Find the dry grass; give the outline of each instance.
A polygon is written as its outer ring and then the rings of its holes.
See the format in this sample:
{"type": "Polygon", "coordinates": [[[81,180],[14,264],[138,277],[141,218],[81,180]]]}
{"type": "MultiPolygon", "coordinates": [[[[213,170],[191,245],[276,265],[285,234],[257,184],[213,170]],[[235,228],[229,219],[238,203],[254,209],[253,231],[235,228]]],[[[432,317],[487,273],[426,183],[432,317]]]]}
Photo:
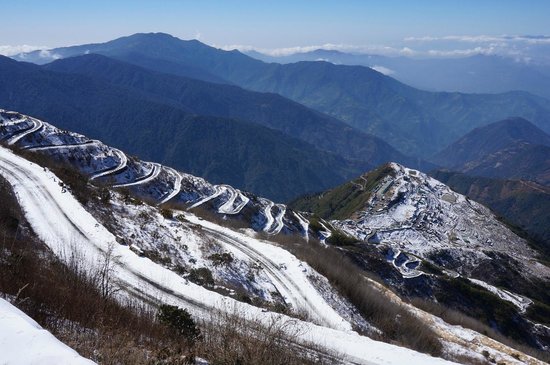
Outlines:
{"type": "Polygon", "coordinates": [[[267,364],[326,364],[336,362],[336,357],[309,346],[297,346],[296,335],[291,326],[293,320],[273,322],[266,326],[257,321],[246,321],[235,315],[213,313],[210,321],[200,323],[203,336],[192,346],[184,338],[176,336],[169,326],[158,322],[155,307],[136,300],[122,302],[114,297],[115,287],[109,279],[109,257],[94,273],[83,267],[82,260],[74,249],[67,253],[63,263],[48,250],[44,244],[35,239],[22,214],[8,184],[0,178],[0,200],[2,204],[0,211],[0,293],[8,296],[21,309],[61,340],[76,350],[83,356],[102,364],[140,365],[151,364],[189,364],[197,354],[208,359],[211,364],[240,364],[244,365],[267,364]]]}
{"type": "Polygon", "coordinates": [[[198,345],[197,354],[208,358],[211,364],[216,365],[247,364],[293,365],[308,364],[328,364],[339,363],[344,359],[341,355],[329,353],[310,344],[298,344],[297,338],[301,334],[293,319],[273,319],[267,326],[264,321],[245,319],[238,313],[227,313],[215,312],[208,321],[202,323],[202,327],[205,329],[203,339],[198,345]]]}
{"type": "Polygon", "coordinates": [[[545,362],[550,363],[550,353],[528,346],[520,344],[496,331],[482,322],[463,313],[449,308],[437,303],[419,298],[414,298],[411,302],[412,305],[436,316],[442,319],[447,323],[454,325],[458,325],[475,331],[521,352],[545,362]]]}
{"type": "Polygon", "coordinates": [[[376,339],[397,344],[438,357],[442,355],[442,346],[435,332],[425,323],[413,315],[403,306],[390,300],[379,292],[380,291],[365,279],[365,272],[359,268],[348,259],[336,248],[322,245],[318,242],[311,240],[307,244],[302,240],[293,240],[292,244],[287,243],[285,247],[302,260],[308,263],[318,272],[327,278],[337,291],[354,305],[368,322],[380,330],[383,334],[375,335],[376,339]]]}

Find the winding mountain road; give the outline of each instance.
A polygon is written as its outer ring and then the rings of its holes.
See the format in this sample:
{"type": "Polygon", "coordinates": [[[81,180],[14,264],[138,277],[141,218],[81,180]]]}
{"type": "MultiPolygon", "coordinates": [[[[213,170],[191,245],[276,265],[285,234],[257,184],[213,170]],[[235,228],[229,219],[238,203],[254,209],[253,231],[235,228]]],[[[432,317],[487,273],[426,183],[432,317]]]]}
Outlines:
{"type": "Polygon", "coordinates": [[[124,169],[127,165],[128,159],[127,161],[127,157],[122,151],[113,148],[112,150],[115,155],[117,156],[119,161],[117,165],[107,169],[95,173],[90,176],[90,180],[94,180],[99,178],[102,177],[115,174],[124,169]]]}
{"type": "Polygon", "coordinates": [[[306,240],[309,240],[309,221],[304,218],[300,213],[294,212],[293,213],[296,218],[297,218],[299,222],[302,227],[303,231],[304,231],[306,240]]]}
{"type": "Polygon", "coordinates": [[[271,235],[279,234],[284,226],[283,218],[286,212],[286,206],[282,204],[274,204],[273,202],[269,201],[264,209],[263,213],[266,218],[266,223],[264,227],[263,231],[271,235]],[[276,207],[278,210],[278,214],[273,218],[272,211],[273,207],[276,207]]]}
{"type": "Polygon", "coordinates": [[[135,179],[133,182],[117,184],[111,185],[116,188],[133,186],[136,185],[144,184],[155,179],[159,174],[161,170],[161,165],[157,163],[153,163],[152,166],[151,170],[145,175],[141,177],[135,179]]]}
{"type": "Polygon", "coordinates": [[[57,149],[70,148],[68,149],[75,148],[85,148],[89,146],[92,146],[100,144],[101,142],[97,140],[89,140],[81,143],[65,144],[55,144],[40,146],[31,146],[22,148],[23,150],[32,151],[39,151],[57,149]]]}
{"type": "Polygon", "coordinates": [[[219,213],[226,214],[234,215],[239,213],[250,200],[239,191],[231,186],[227,185],[222,185],[230,195],[226,202],[219,207],[218,210],[219,213]],[[241,201],[235,205],[235,202],[238,198],[241,201]]]}
{"type": "Polygon", "coordinates": [[[195,208],[217,197],[223,193],[224,191],[225,190],[220,187],[215,185],[213,186],[214,192],[214,193],[201,199],[190,206],[189,205],[188,210],[195,208]]]}
{"type": "Polygon", "coordinates": [[[22,130],[17,133],[13,136],[9,138],[8,143],[8,145],[13,145],[26,136],[35,132],[41,129],[44,125],[42,121],[34,118],[30,118],[27,120],[30,120],[33,124],[33,126],[27,129],[22,130]]]}
{"type": "Polygon", "coordinates": [[[168,193],[160,200],[159,205],[167,202],[176,196],[181,190],[181,186],[183,179],[182,175],[180,173],[173,169],[168,167],[164,167],[175,177],[174,186],[174,187],[172,191],[168,193]]]}
{"type": "Polygon", "coordinates": [[[138,256],[127,247],[117,244],[115,237],[102,226],[91,214],[87,212],[69,192],[64,192],[58,183],[59,179],[47,170],[16,155],[0,146],[0,174],[11,184],[28,221],[36,235],[62,260],[68,260],[76,254],[89,268],[101,264],[104,253],[111,249],[115,259],[113,275],[123,291],[130,296],[143,296],[156,303],[161,302],[187,307],[193,315],[208,320],[214,309],[235,313],[245,318],[262,320],[267,324],[277,319],[292,321],[292,326],[289,330],[295,332],[298,343],[313,343],[322,348],[342,355],[342,363],[370,365],[391,365],[402,364],[405,358],[408,364],[450,364],[444,360],[385,343],[375,341],[352,332],[336,330],[289,318],[280,314],[269,312],[264,312],[259,308],[233,300],[188,282],[177,274],[145,258],[138,256]]]}
{"type": "Polygon", "coordinates": [[[301,266],[298,260],[289,253],[277,247],[270,247],[257,241],[251,242],[251,240],[236,234],[227,233],[222,229],[218,229],[203,221],[196,221],[197,224],[201,224],[203,232],[207,232],[208,236],[216,238],[218,242],[236,249],[248,257],[253,262],[259,263],[286,302],[292,305],[293,309],[299,313],[305,313],[316,323],[324,326],[347,331],[351,330],[351,325],[338,315],[309,282],[307,270],[301,266]],[[280,263],[276,263],[274,257],[279,257],[280,263]],[[287,267],[291,265],[295,267],[287,267]]]}
{"type": "MultiPolygon", "coordinates": [[[[160,197],[157,204],[160,205],[172,200],[181,190],[181,185],[183,181],[183,177],[181,173],[169,167],[163,166],[157,163],[152,163],[152,168],[148,173],[131,181],[110,185],[115,188],[130,187],[148,183],[156,179],[163,169],[174,177],[173,188],[160,197]]],[[[219,196],[225,192],[229,195],[227,199],[218,209],[218,213],[234,215],[239,213],[249,201],[249,198],[233,187],[226,185],[214,186],[215,192],[211,195],[204,198],[192,205],[189,209],[196,207],[219,196]]],[[[32,124],[14,132],[7,139],[8,145],[13,145],[20,141],[26,136],[39,131],[46,125],[50,125],[32,117],[27,117],[15,119],[7,119],[0,115],[0,126],[12,126],[27,122],[31,122],[32,124]]],[[[117,165],[97,171],[91,174],[90,181],[103,177],[111,175],[115,175],[126,168],[128,164],[128,159],[125,153],[115,148],[110,148],[115,158],[118,162],[117,165]]],[[[54,144],[33,146],[23,146],[22,149],[35,152],[51,150],[85,148],[91,146],[103,144],[97,140],[89,140],[81,143],[54,144]]],[[[5,112],[1,108],[0,112],[5,112]]]]}

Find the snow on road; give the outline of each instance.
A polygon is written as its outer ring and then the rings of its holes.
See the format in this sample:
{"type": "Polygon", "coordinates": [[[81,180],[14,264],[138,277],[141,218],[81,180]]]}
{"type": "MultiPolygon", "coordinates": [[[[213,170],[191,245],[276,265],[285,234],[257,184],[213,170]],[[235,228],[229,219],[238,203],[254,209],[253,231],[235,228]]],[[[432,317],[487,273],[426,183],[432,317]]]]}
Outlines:
{"type": "Polygon", "coordinates": [[[283,218],[286,212],[286,206],[282,204],[275,204],[270,201],[266,201],[267,203],[264,208],[263,213],[266,219],[266,222],[263,231],[271,235],[279,234],[284,226],[283,218]],[[273,207],[276,207],[278,212],[274,218],[272,212],[273,207]]]}
{"type": "Polygon", "coordinates": [[[181,190],[181,186],[183,179],[182,175],[180,173],[173,169],[168,167],[165,167],[175,178],[173,190],[167,194],[160,200],[159,205],[167,202],[177,195],[181,190]]]}
{"type": "Polygon", "coordinates": [[[8,141],[8,145],[13,145],[26,136],[35,132],[41,129],[44,125],[42,121],[31,117],[30,117],[26,120],[30,120],[33,124],[31,128],[18,132],[16,135],[11,137],[8,141]]]}
{"type": "Polygon", "coordinates": [[[214,193],[201,199],[190,206],[188,209],[192,209],[201,205],[217,197],[222,194],[225,190],[222,188],[218,186],[214,185],[213,188],[214,189],[214,193]]]}
{"type": "Polygon", "coordinates": [[[21,148],[24,150],[33,151],[39,151],[55,149],[84,148],[90,146],[94,146],[100,144],[101,142],[97,140],[90,140],[82,143],[66,144],[56,144],[44,146],[35,146],[21,148]]]}
{"type": "Polygon", "coordinates": [[[274,222],[274,219],[272,215],[271,210],[274,205],[274,203],[270,201],[267,201],[267,205],[264,208],[263,213],[266,219],[266,223],[264,227],[263,231],[268,232],[274,222]]]}
{"type": "Polygon", "coordinates": [[[498,288],[483,281],[475,279],[467,278],[472,282],[482,287],[495,294],[500,298],[511,303],[519,308],[520,312],[525,313],[529,305],[533,303],[531,299],[525,297],[511,292],[503,289],[498,288]]]}
{"type": "Polygon", "coordinates": [[[392,259],[391,257],[391,262],[394,267],[400,272],[403,278],[414,278],[420,276],[424,274],[423,272],[415,269],[421,262],[417,259],[413,259],[411,260],[407,254],[403,253],[405,259],[399,259],[402,253],[398,248],[394,253],[392,259]],[[409,267],[408,265],[412,265],[414,267],[409,267]]]}
{"type": "Polygon", "coordinates": [[[119,162],[118,165],[103,171],[94,174],[89,178],[92,180],[105,176],[115,174],[125,168],[127,164],[127,157],[122,151],[113,148],[112,150],[114,154],[118,157],[119,162]]]}
{"type": "Polygon", "coordinates": [[[313,286],[308,278],[313,272],[308,265],[302,262],[289,252],[266,242],[258,240],[207,221],[199,219],[195,216],[189,215],[185,218],[195,224],[202,226],[202,231],[216,238],[218,242],[226,246],[230,249],[235,249],[249,258],[253,262],[259,262],[273,283],[286,302],[291,304],[296,311],[305,313],[316,323],[329,327],[346,331],[352,331],[352,325],[346,321],[327,303],[313,286]]]}
{"type": "Polygon", "coordinates": [[[233,209],[232,213],[227,213],[230,214],[237,214],[247,205],[250,200],[250,199],[243,194],[241,193],[243,192],[238,191],[238,197],[237,197],[240,201],[233,209]]]}
{"type": "Polygon", "coordinates": [[[259,308],[228,298],[187,281],[175,273],[143,257],[139,257],[126,246],[117,244],[114,236],[83,208],[69,192],[63,192],[55,175],[39,166],[15,155],[7,149],[0,147],[0,172],[12,185],[26,217],[34,231],[61,259],[66,259],[77,250],[80,257],[92,267],[101,262],[103,253],[112,248],[116,260],[113,274],[123,290],[150,299],[188,308],[193,315],[200,318],[209,319],[213,309],[238,313],[245,318],[260,319],[266,323],[277,319],[290,321],[297,330],[297,340],[313,343],[329,351],[343,355],[346,363],[373,365],[379,364],[394,365],[406,363],[412,365],[450,364],[450,362],[386,343],[375,341],[352,332],[333,329],[294,319],[272,312],[264,312],[259,308]]]}
{"type": "Polygon", "coordinates": [[[227,185],[222,185],[230,195],[230,196],[226,202],[218,208],[218,212],[224,214],[228,214],[233,215],[239,213],[250,200],[239,191],[231,186],[227,185]],[[235,206],[235,202],[238,198],[239,202],[235,206]]]}
{"type": "Polygon", "coordinates": [[[0,364],[11,365],[91,365],[96,363],[82,357],[75,351],[60,341],[49,332],[45,330],[36,322],[20,310],[3,299],[0,298],[0,364]]]}
{"type": "Polygon", "coordinates": [[[267,232],[270,234],[274,234],[273,235],[280,233],[280,232],[284,226],[283,218],[286,212],[286,206],[282,204],[278,204],[274,205],[278,208],[278,213],[276,217],[275,218],[275,224],[273,228],[267,232]]]}
{"type": "MultiPolygon", "coordinates": [[[[10,126],[17,125],[21,123],[26,121],[26,118],[12,119],[5,119],[1,114],[0,116],[0,120],[4,126],[10,126]]],[[[6,111],[2,109],[0,109],[0,113],[5,113],[6,111]]]]}
{"type": "Polygon", "coordinates": [[[294,212],[295,217],[297,218],[305,234],[305,239],[308,240],[309,240],[309,221],[304,218],[300,213],[294,212]]]}
{"type": "Polygon", "coordinates": [[[133,182],[111,185],[116,188],[133,186],[136,185],[144,184],[153,180],[158,176],[161,170],[161,165],[157,163],[153,163],[151,169],[148,174],[147,174],[143,177],[135,179],[133,182]]]}

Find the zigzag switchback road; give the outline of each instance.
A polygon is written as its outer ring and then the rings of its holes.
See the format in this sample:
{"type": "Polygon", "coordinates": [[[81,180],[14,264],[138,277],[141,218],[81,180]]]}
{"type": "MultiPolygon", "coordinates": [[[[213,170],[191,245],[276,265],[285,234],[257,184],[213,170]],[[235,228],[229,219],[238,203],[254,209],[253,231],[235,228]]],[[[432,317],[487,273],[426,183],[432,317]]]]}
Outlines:
{"type": "Polygon", "coordinates": [[[115,237],[81,206],[69,192],[63,192],[57,177],[47,170],[16,155],[0,146],[0,173],[12,186],[29,223],[38,236],[42,240],[62,259],[67,257],[66,253],[77,250],[87,265],[92,266],[100,262],[103,254],[110,249],[117,258],[113,273],[116,280],[125,291],[126,295],[134,295],[158,302],[158,298],[162,298],[164,302],[188,308],[193,315],[207,320],[215,309],[237,314],[250,319],[258,319],[267,324],[276,319],[287,321],[291,324],[289,330],[296,330],[298,346],[313,344],[340,358],[342,363],[370,365],[393,365],[402,364],[405,358],[410,365],[450,364],[450,362],[403,348],[369,339],[354,332],[337,330],[290,318],[280,314],[269,312],[264,312],[259,308],[225,297],[188,282],[184,278],[144,257],[140,257],[128,248],[117,243],[115,237]]]}

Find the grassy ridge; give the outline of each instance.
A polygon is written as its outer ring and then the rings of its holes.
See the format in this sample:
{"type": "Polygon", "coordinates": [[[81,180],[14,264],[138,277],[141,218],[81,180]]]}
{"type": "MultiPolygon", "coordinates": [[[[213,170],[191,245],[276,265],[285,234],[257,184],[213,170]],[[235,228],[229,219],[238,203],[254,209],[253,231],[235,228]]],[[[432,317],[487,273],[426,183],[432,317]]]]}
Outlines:
{"type": "Polygon", "coordinates": [[[345,219],[350,218],[352,214],[363,208],[366,204],[373,190],[385,176],[392,173],[393,170],[386,164],[362,176],[326,192],[301,197],[289,203],[292,208],[301,211],[305,211],[313,213],[324,219],[345,219]]]}

